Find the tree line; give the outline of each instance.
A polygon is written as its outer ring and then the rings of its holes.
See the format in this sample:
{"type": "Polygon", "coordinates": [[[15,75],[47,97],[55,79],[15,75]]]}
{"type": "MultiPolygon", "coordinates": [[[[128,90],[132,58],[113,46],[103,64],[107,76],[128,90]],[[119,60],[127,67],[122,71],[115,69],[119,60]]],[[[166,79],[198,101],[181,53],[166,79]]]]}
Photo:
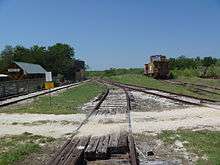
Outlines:
{"type": "Polygon", "coordinates": [[[57,43],[53,45],[48,47],[35,45],[29,48],[27,48],[23,46],[18,45],[14,47],[9,45],[5,46],[5,48],[1,51],[0,56],[0,70],[4,70],[6,68],[14,61],[25,62],[29,63],[38,64],[40,65],[48,71],[52,72],[54,76],[60,75],[65,77],[67,79],[73,79],[74,71],[74,65],[75,57],[74,59],[75,53],[74,48],[67,44],[57,43]]]}
{"type": "MultiPolygon", "coordinates": [[[[169,63],[169,68],[171,72],[172,77],[174,78],[179,76],[196,77],[210,77],[215,78],[220,76],[220,59],[215,58],[211,57],[212,56],[202,58],[198,57],[194,58],[189,58],[184,56],[180,56],[175,58],[170,58],[168,59],[169,63]]],[[[86,71],[87,77],[109,77],[118,75],[129,74],[139,74],[143,75],[144,73],[144,65],[143,68],[128,68],[130,69],[122,68],[112,68],[102,71],[86,71]]]]}
{"type": "Polygon", "coordinates": [[[217,73],[216,74],[215,67],[219,66],[220,68],[220,59],[214,58],[210,56],[202,58],[198,57],[194,58],[189,58],[184,56],[180,56],[176,58],[170,58],[169,61],[169,65],[171,70],[183,71],[186,70],[192,70],[196,71],[200,70],[200,77],[215,77],[217,73]],[[211,74],[210,72],[208,76],[208,71],[211,71],[211,74]]]}

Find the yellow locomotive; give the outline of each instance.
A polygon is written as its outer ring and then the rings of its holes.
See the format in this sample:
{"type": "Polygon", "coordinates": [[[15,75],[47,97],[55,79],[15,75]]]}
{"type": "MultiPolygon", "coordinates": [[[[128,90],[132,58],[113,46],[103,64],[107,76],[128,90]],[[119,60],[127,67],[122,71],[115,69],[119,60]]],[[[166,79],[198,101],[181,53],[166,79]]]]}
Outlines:
{"type": "Polygon", "coordinates": [[[150,63],[146,64],[145,63],[144,70],[144,74],[150,76],[151,76],[158,79],[166,79],[170,77],[169,65],[169,61],[167,60],[166,56],[162,55],[152,55],[154,56],[150,56],[150,63]]]}

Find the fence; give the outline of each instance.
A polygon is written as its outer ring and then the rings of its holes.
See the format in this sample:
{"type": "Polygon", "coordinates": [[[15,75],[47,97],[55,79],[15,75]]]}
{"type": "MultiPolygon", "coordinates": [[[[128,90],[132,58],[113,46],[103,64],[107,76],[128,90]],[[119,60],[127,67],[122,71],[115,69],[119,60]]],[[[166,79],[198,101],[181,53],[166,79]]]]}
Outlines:
{"type": "Polygon", "coordinates": [[[7,97],[14,96],[14,95],[18,95],[27,94],[28,93],[37,91],[42,89],[43,85],[43,84],[45,81],[45,79],[43,78],[39,78],[37,79],[30,79],[22,80],[10,81],[0,82],[0,99],[7,97]]]}

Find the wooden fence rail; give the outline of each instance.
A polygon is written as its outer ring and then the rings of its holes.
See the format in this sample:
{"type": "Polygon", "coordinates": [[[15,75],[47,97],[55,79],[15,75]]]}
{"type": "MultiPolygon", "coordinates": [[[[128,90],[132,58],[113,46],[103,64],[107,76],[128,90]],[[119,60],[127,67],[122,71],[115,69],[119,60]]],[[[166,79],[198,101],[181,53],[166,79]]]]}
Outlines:
{"type": "Polygon", "coordinates": [[[10,81],[0,82],[0,99],[3,99],[12,96],[20,95],[28,93],[37,91],[43,88],[43,84],[45,81],[45,79],[43,78],[39,78],[37,79],[30,79],[22,80],[10,81]]]}

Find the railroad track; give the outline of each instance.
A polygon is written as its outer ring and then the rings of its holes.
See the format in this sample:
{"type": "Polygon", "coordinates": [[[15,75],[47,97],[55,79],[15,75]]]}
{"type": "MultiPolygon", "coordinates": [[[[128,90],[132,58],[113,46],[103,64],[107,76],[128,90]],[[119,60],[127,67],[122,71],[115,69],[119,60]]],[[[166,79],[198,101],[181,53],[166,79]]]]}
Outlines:
{"type": "Polygon", "coordinates": [[[179,85],[191,88],[195,90],[196,92],[200,91],[212,94],[219,95],[220,95],[220,88],[215,87],[211,86],[197,84],[191,83],[181,81],[177,80],[179,81],[166,80],[161,81],[164,82],[172,84],[179,85]]]}
{"type": "Polygon", "coordinates": [[[44,95],[58,91],[64,89],[70,88],[81,84],[82,83],[90,81],[91,80],[87,80],[79,83],[75,83],[71,84],[58,87],[48,90],[44,90],[36,92],[30,93],[23,95],[15,95],[10,97],[6,97],[4,100],[3,97],[0,101],[0,107],[2,107],[17,103],[22,101],[37,97],[43,95],[44,95]]]}
{"type": "MultiPolygon", "coordinates": [[[[79,126],[73,134],[73,136],[69,138],[63,146],[59,149],[55,155],[50,161],[47,165],[79,165],[83,164],[90,165],[129,165],[127,164],[135,165],[139,164],[139,161],[136,149],[136,147],[132,132],[131,113],[130,115],[131,107],[132,96],[129,90],[139,91],[142,92],[182,102],[189,104],[198,105],[203,105],[202,102],[208,102],[208,100],[201,100],[197,98],[192,97],[188,97],[181,95],[177,95],[172,93],[168,93],[161,91],[154,90],[141,87],[118,83],[101,80],[97,82],[115,87],[118,90],[109,89],[103,94],[96,106],[87,108],[91,110],[87,117],[79,126]],[[105,123],[102,125],[96,123],[104,122],[108,122],[108,117],[111,116],[113,118],[118,115],[121,115],[121,118],[125,120],[127,125],[126,129],[122,128],[121,130],[113,130],[117,127],[111,127],[111,125],[105,126],[105,129],[100,133],[99,127],[103,127],[105,123]]],[[[116,124],[120,127],[120,122],[116,124]]],[[[213,103],[212,101],[209,102],[213,103]]]]}
{"type": "Polygon", "coordinates": [[[63,146],[59,149],[55,155],[50,161],[47,165],[79,165],[83,164],[94,165],[135,165],[139,164],[134,139],[132,133],[132,128],[130,116],[131,105],[130,103],[131,99],[126,88],[117,87],[117,90],[111,89],[106,91],[102,96],[100,100],[88,115],[86,119],[82,122],[73,134],[73,136],[69,138],[63,146]],[[122,129],[117,131],[109,130],[108,126],[105,127],[104,134],[99,135],[98,128],[94,128],[95,121],[102,119],[102,121],[108,118],[109,116],[113,117],[116,115],[123,115],[126,120],[127,124],[127,129],[122,129]],[[90,133],[86,134],[84,133],[90,129],[90,133]]]}
{"type": "Polygon", "coordinates": [[[202,99],[197,97],[185,95],[183,94],[178,94],[173,92],[169,92],[162,90],[152,88],[148,88],[143,86],[127,84],[125,83],[121,83],[113,81],[100,79],[99,78],[98,82],[109,84],[124,88],[127,88],[131,90],[138,91],[149,94],[165,98],[181,102],[194,105],[203,106],[213,107],[220,104],[220,101],[218,101],[210,99],[202,99]]]}
{"type": "Polygon", "coordinates": [[[181,81],[180,80],[176,81],[165,80],[165,81],[173,83],[185,84],[185,85],[189,84],[187,85],[193,85],[198,87],[202,87],[211,89],[220,90],[220,88],[212,86],[198,84],[185,82],[181,81]]]}

